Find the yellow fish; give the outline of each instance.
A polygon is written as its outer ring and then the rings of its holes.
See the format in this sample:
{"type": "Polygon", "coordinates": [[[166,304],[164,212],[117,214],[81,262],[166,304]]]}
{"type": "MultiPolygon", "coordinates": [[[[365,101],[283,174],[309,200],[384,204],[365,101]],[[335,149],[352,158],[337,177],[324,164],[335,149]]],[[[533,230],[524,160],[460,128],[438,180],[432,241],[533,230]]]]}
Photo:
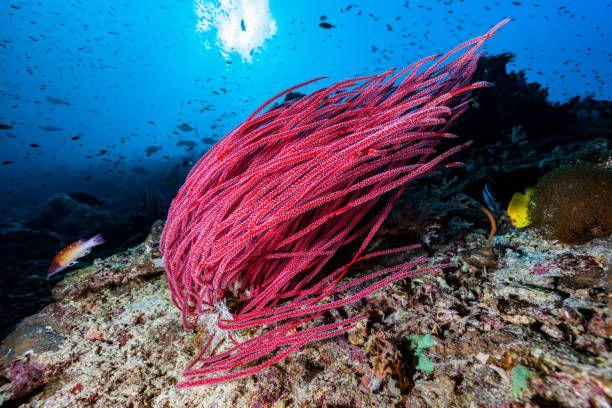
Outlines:
{"type": "Polygon", "coordinates": [[[531,223],[529,215],[529,208],[532,196],[535,190],[534,188],[530,187],[525,189],[525,194],[517,192],[513,194],[507,209],[507,213],[513,226],[520,228],[528,227],[531,223]]]}

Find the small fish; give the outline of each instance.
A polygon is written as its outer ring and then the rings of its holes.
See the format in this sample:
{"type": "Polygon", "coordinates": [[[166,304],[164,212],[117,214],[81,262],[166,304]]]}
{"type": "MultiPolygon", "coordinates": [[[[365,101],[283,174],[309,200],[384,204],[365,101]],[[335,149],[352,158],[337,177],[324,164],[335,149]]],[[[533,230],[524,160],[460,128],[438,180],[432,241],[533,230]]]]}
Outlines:
{"type": "Polygon", "coordinates": [[[90,253],[92,248],[102,244],[105,242],[102,235],[98,234],[87,240],[79,240],[71,244],[56,254],[47,272],[47,279],[68,267],[77,263],[78,259],[87,255],[90,253]]]}
{"type": "Polygon", "coordinates": [[[241,30],[244,32],[246,32],[246,27],[245,23],[243,19],[242,18],[240,22],[241,28],[241,30]]]}
{"type": "Polygon", "coordinates": [[[41,130],[49,132],[53,132],[62,131],[62,128],[50,125],[42,125],[37,127],[41,129],[41,130]]]}
{"type": "Polygon", "coordinates": [[[11,125],[0,123],[0,130],[8,130],[13,129],[13,126],[11,125]]]}
{"type": "Polygon", "coordinates": [[[484,200],[486,205],[490,211],[494,214],[498,214],[500,210],[500,208],[499,204],[490,191],[487,184],[486,183],[482,191],[483,200],[484,200]]]}
{"type": "Polygon", "coordinates": [[[186,140],[180,140],[176,145],[176,146],[181,147],[186,147],[184,148],[188,151],[194,150],[193,149],[196,145],[196,143],[192,141],[186,140]]]}
{"type": "Polygon", "coordinates": [[[88,193],[82,192],[71,192],[67,195],[74,200],[84,204],[86,204],[90,206],[98,206],[103,205],[103,201],[102,201],[98,199],[94,196],[88,193]]]}
{"type": "Polygon", "coordinates": [[[536,189],[529,187],[525,189],[525,194],[517,192],[513,195],[507,209],[507,213],[513,226],[520,228],[528,227],[531,223],[531,220],[529,216],[529,209],[531,201],[531,197],[536,189]]]}
{"type": "Polygon", "coordinates": [[[160,146],[148,146],[145,151],[147,156],[148,157],[149,157],[155,153],[162,149],[162,147],[160,146]]]}
{"type": "Polygon", "coordinates": [[[47,96],[46,99],[48,103],[55,105],[70,105],[70,103],[65,99],[56,98],[51,96],[47,96]]]}
{"type": "Polygon", "coordinates": [[[188,132],[193,130],[193,126],[192,128],[189,124],[186,123],[180,124],[182,125],[177,126],[178,129],[184,132],[188,132]]]}
{"type": "Polygon", "coordinates": [[[327,22],[324,21],[319,23],[319,27],[323,28],[324,29],[330,29],[335,27],[335,26],[327,22]]]}

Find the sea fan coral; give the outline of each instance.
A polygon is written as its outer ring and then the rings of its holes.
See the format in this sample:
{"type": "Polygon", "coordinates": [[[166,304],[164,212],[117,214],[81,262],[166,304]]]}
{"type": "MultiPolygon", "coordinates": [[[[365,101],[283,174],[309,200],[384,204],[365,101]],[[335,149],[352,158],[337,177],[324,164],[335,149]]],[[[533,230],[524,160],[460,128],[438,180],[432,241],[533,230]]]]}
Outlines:
{"type": "Polygon", "coordinates": [[[470,83],[478,58],[477,50],[507,19],[485,34],[464,43],[444,55],[425,58],[396,73],[392,69],[382,74],[346,80],[264,111],[274,100],[316,80],[297,85],[271,98],[206,153],[194,167],[172,203],[160,244],[173,303],[181,310],[185,328],[194,328],[198,322],[208,324],[211,335],[192,364],[186,368],[184,386],[211,384],[252,374],[285,358],[308,343],[345,333],[363,316],[359,314],[324,323],[322,314],[354,302],[397,280],[440,267],[424,265],[425,257],[350,279],[344,279],[351,265],[366,259],[416,247],[412,246],[367,253],[364,252],[407,183],[431,172],[467,144],[440,151],[441,141],[456,137],[446,130],[468,106],[466,92],[489,85],[483,82],[470,83]],[[350,243],[358,243],[349,263],[333,269],[329,261],[339,249],[350,243]]]}

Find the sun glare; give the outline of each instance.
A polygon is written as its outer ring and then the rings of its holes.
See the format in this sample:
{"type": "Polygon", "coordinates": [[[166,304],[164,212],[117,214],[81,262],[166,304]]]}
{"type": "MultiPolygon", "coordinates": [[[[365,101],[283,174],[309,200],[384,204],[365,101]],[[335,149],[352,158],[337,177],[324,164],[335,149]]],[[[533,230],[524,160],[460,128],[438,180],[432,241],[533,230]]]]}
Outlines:
{"type": "Polygon", "coordinates": [[[213,1],[195,0],[195,7],[196,14],[198,18],[197,31],[216,33],[216,44],[225,58],[229,58],[232,52],[238,52],[244,62],[252,62],[253,54],[261,49],[266,40],[274,36],[277,30],[277,25],[270,11],[269,0],[217,0],[213,1]]]}

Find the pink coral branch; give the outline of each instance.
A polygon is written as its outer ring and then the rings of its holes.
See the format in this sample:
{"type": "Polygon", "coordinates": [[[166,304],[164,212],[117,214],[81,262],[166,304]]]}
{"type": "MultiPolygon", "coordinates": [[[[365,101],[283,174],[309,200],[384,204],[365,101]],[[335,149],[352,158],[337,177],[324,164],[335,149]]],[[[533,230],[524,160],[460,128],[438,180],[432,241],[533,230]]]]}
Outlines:
{"type": "Polygon", "coordinates": [[[467,146],[469,142],[441,151],[440,141],[457,137],[446,130],[467,107],[467,92],[488,86],[485,82],[470,83],[478,58],[477,50],[500,27],[509,21],[505,19],[485,34],[465,42],[444,55],[425,58],[400,71],[346,80],[267,110],[274,100],[317,79],[297,85],[268,100],[203,156],[190,173],[172,203],[160,244],[173,303],[182,311],[184,327],[194,327],[205,318],[214,332],[185,373],[184,386],[212,384],[254,374],[313,342],[345,333],[363,316],[359,315],[322,325],[323,314],[354,303],[390,283],[444,266],[425,266],[425,257],[347,280],[350,267],[367,259],[394,253],[401,249],[383,250],[366,254],[366,249],[407,184],[438,169],[451,156],[467,146]],[[360,238],[361,242],[348,263],[332,271],[328,264],[337,251],[360,238]]]}

